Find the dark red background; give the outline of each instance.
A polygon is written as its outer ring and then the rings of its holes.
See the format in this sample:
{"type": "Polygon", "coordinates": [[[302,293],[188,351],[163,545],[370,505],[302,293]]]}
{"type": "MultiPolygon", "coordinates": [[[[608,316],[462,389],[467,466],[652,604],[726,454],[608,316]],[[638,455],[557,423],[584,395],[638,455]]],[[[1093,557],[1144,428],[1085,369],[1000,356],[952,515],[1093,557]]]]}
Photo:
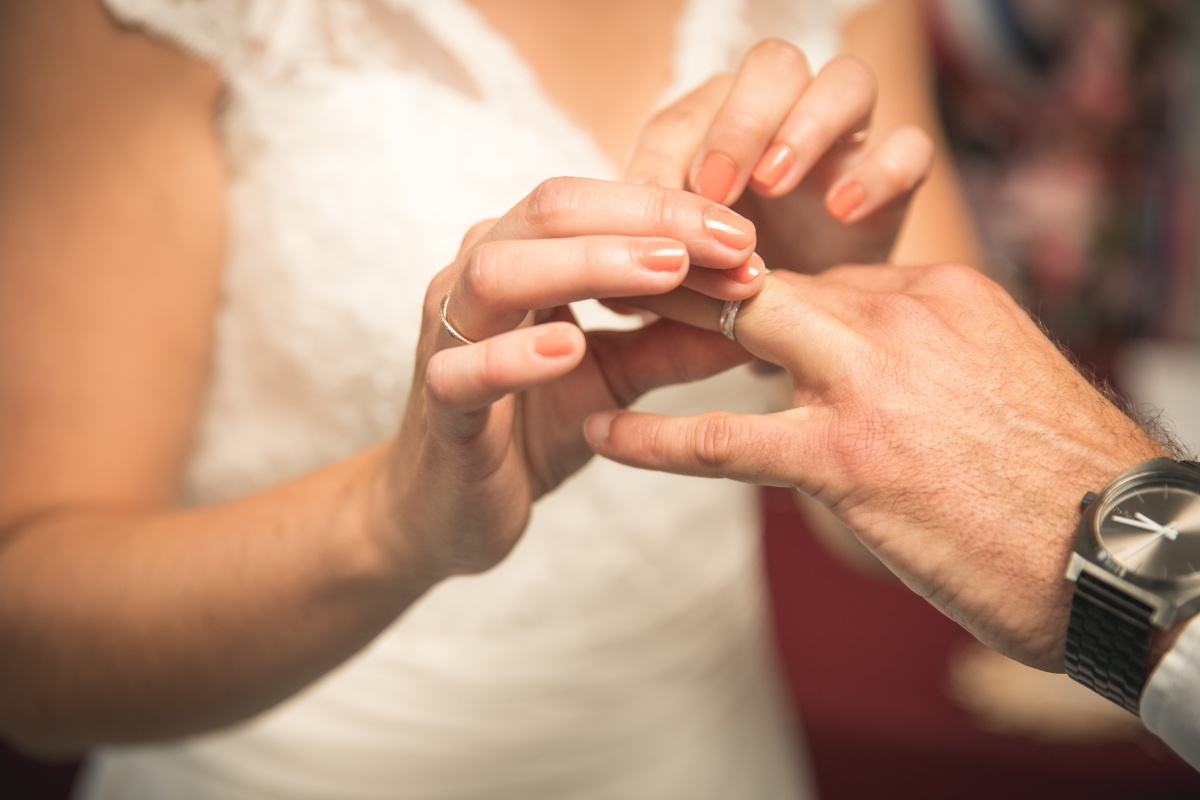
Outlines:
{"type": "Polygon", "coordinates": [[[944,694],[947,656],[972,638],[899,582],[871,576],[835,557],[807,531],[787,490],[769,488],[764,491],[767,562],[780,652],[794,701],[800,710],[822,799],[898,798],[995,800],[1017,798],[1155,799],[1200,797],[1200,776],[1148,733],[1139,741],[1090,746],[1051,744],[983,731],[944,694]]]}

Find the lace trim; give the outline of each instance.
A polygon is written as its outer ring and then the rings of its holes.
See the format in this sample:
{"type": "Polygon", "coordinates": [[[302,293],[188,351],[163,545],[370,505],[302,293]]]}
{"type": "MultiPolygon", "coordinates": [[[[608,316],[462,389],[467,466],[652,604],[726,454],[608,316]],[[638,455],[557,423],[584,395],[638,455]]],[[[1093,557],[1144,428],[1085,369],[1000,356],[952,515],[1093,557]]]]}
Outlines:
{"type": "MultiPolygon", "coordinates": [[[[504,76],[478,67],[479,48],[490,37],[466,36],[455,25],[473,29],[471,10],[458,2],[403,0],[102,0],[122,24],[139,27],[217,65],[228,78],[253,68],[267,74],[284,74],[304,65],[317,65],[419,69],[473,95],[490,95],[498,79],[503,90],[504,76]],[[462,53],[463,39],[473,39],[470,53],[462,53]]],[[[820,0],[816,2],[790,2],[786,0],[690,0],[681,19],[675,56],[674,82],[669,97],[676,97],[709,77],[715,61],[734,68],[742,52],[765,35],[790,40],[808,50],[815,67],[832,56],[839,43],[827,37],[846,17],[875,0],[820,0]]]]}

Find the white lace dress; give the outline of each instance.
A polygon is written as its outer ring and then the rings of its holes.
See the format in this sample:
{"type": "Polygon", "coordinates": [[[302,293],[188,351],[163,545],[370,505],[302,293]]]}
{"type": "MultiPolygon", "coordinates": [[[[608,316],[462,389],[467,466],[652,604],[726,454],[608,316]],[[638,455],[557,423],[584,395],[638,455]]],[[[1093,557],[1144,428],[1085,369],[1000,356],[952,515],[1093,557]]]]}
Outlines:
{"type": "MultiPolygon", "coordinates": [[[[536,508],[529,530],[509,559],[488,574],[451,580],[433,590],[359,655],[281,706],[228,730],[177,742],[96,753],[79,795],[90,800],[292,798],[793,798],[810,793],[804,760],[770,657],[758,560],[759,523],[752,490],[735,484],[644,473],[596,460],[536,508]]],[[[230,171],[231,235],[212,386],[185,484],[189,503],[219,502],[275,483],[378,441],[394,430],[407,389],[424,288],[433,273],[454,257],[461,235],[475,221],[502,213],[544,178],[556,175],[616,176],[616,170],[587,135],[547,99],[513,49],[461,0],[106,0],[116,16],[214,61],[228,79],[229,99],[218,121],[230,171]]],[[[819,64],[835,50],[842,3],[692,0],[678,30],[673,95],[735,65],[748,45],[768,34],[793,39],[819,64]]],[[[778,398],[777,387],[742,374],[657,393],[649,402],[678,412],[717,407],[759,410],[778,398]]]]}

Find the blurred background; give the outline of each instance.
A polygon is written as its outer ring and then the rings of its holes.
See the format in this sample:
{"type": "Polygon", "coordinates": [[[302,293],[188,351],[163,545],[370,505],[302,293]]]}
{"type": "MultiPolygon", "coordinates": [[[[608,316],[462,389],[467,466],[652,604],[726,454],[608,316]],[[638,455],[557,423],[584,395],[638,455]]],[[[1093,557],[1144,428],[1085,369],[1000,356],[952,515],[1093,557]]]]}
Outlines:
{"type": "MultiPolygon", "coordinates": [[[[1200,5],[1191,0],[924,0],[945,123],[994,273],[1085,366],[1146,409],[1165,409],[1165,420],[1195,453],[1200,443],[1200,139],[1200,5]]],[[[821,533],[822,521],[799,511],[789,492],[764,489],[764,521],[769,577],[782,665],[803,722],[822,798],[956,798],[1192,798],[1200,796],[1200,777],[1125,714],[1062,677],[1035,672],[993,655],[856,551],[821,533]]],[[[33,764],[0,745],[0,799],[53,800],[68,796],[76,765],[33,764]]]]}

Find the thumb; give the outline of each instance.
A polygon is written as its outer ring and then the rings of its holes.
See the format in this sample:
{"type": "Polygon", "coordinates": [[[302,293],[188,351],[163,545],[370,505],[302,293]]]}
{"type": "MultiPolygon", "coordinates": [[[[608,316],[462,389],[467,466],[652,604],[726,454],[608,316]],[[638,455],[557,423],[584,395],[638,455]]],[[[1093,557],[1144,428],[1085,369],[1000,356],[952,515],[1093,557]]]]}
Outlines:
{"type": "Polygon", "coordinates": [[[592,415],[585,421],[584,434],[595,453],[620,463],[641,468],[702,477],[729,478],[749,483],[794,487],[800,487],[802,475],[805,483],[820,485],[821,477],[828,465],[828,458],[819,445],[828,438],[829,411],[802,408],[768,415],[751,415],[714,412],[685,417],[675,417],[626,411],[609,411],[592,415]]]}

